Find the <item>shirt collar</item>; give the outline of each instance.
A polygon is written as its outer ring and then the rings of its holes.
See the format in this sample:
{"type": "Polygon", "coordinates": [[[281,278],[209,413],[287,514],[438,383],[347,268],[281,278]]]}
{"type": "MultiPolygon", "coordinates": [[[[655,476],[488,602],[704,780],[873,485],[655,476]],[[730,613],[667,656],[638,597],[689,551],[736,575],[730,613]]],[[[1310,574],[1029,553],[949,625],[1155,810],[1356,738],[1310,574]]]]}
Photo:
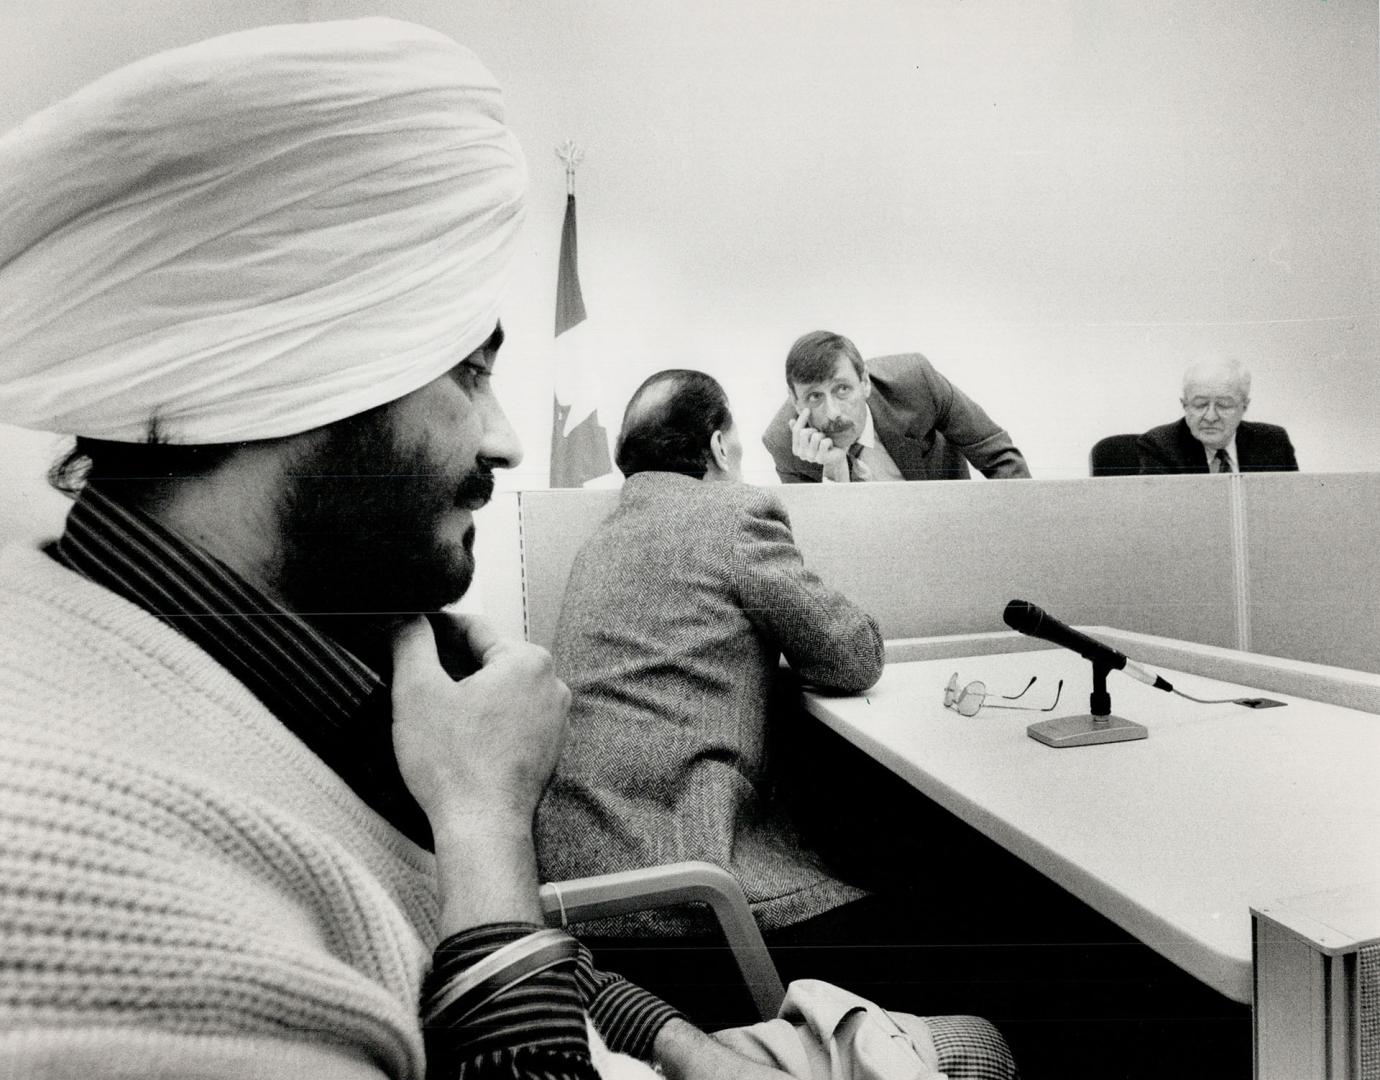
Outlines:
{"type": "MultiPolygon", "coordinates": [[[[1240,466],[1235,433],[1229,443],[1224,447],[1232,463],[1232,471],[1239,472],[1240,466]]],[[[1209,470],[1215,460],[1217,451],[1200,443],[1202,449],[1209,464],[1209,470]]]]}
{"type": "Polygon", "coordinates": [[[865,449],[869,449],[876,445],[876,433],[870,406],[865,406],[866,412],[866,419],[861,433],[855,441],[865,449]]]}
{"type": "Polygon", "coordinates": [[[129,600],[190,639],[233,675],[365,801],[413,840],[429,847],[430,833],[424,815],[405,788],[392,753],[390,693],[385,681],[373,670],[294,613],[282,608],[223,562],[146,515],[88,485],[74,504],[53,553],[62,564],[129,600]]]}

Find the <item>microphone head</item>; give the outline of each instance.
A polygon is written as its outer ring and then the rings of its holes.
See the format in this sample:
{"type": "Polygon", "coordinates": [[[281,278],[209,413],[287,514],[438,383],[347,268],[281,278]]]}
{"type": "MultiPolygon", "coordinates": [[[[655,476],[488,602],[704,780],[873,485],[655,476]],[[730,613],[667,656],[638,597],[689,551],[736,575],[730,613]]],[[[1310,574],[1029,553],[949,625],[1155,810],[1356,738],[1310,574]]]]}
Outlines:
{"type": "Polygon", "coordinates": [[[1013,599],[1007,603],[1003,615],[1004,622],[1011,628],[1020,632],[1030,634],[1043,621],[1044,613],[1039,607],[1025,600],[1013,599]]]}

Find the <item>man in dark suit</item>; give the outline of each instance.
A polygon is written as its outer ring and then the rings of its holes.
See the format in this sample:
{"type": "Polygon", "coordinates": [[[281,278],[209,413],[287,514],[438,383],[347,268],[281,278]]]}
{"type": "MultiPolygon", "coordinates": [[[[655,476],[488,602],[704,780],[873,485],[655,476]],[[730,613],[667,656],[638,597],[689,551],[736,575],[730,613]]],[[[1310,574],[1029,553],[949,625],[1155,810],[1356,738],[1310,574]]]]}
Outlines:
{"type": "Polygon", "coordinates": [[[1141,436],[1137,445],[1141,474],[1298,471],[1294,450],[1284,427],[1242,420],[1249,403],[1251,379],[1249,371],[1239,361],[1210,356],[1190,364],[1184,375],[1181,403],[1184,411],[1184,419],[1151,429],[1141,436]]]}
{"type": "Polygon", "coordinates": [[[850,339],[827,330],[804,334],[793,344],[786,361],[786,380],[790,394],[762,437],[783,483],[953,479],[969,478],[969,462],[988,478],[1029,478],[1029,469],[1010,435],[918,353],[892,355],[865,362],[850,339]]]}

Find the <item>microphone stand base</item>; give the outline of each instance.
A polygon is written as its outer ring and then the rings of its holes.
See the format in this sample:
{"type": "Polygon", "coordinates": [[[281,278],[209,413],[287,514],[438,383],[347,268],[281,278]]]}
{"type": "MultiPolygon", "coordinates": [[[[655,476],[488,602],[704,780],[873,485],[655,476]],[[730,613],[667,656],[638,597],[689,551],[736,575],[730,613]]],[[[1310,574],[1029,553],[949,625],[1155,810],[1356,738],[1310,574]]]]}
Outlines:
{"type": "Polygon", "coordinates": [[[1113,715],[1084,714],[1046,720],[1029,725],[1027,731],[1028,736],[1048,746],[1059,748],[1138,740],[1148,738],[1148,730],[1144,725],[1113,715]]]}

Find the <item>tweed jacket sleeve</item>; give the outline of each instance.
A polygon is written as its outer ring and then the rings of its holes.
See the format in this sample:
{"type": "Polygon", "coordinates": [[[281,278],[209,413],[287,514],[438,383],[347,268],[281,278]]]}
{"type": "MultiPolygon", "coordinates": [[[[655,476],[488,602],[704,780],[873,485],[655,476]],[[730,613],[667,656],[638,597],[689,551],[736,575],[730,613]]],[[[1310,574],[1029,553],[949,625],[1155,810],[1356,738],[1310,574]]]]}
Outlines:
{"type": "Polygon", "coordinates": [[[788,663],[805,680],[822,687],[848,692],[862,692],[879,680],[885,663],[882,636],[873,618],[806,568],[792,537],[788,515],[779,501],[767,492],[757,491],[742,507],[733,558],[734,576],[742,608],[754,625],[778,644],[788,663]]]}

